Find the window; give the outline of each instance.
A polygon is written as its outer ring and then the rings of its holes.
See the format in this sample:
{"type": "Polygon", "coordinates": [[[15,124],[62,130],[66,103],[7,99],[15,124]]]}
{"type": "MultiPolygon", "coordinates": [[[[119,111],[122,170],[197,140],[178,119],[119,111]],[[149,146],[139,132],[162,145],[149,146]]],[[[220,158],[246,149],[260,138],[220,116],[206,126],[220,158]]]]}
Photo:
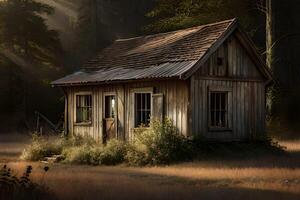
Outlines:
{"type": "Polygon", "coordinates": [[[76,123],[90,123],[92,120],[92,96],[90,95],[76,95],[76,123]]]}
{"type": "Polygon", "coordinates": [[[134,104],[135,120],[135,127],[138,127],[142,125],[147,126],[149,126],[151,111],[151,93],[135,93],[134,96],[134,104]]]}
{"type": "Polygon", "coordinates": [[[228,92],[210,92],[210,127],[213,128],[228,128],[228,102],[227,98],[228,92]]]}
{"type": "Polygon", "coordinates": [[[115,96],[113,95],[108,95],[110,96],[105,96],[105,118],[114,118],[115,116],[115,105],[116,101],[115,100],[115,96]]]}
{"type": "Polygon", "coordinates": [[[224,58],[222,57],[218,57],[217,60],[217,64],[218,66],[222,66],[224,61],[223,62],[224,58]]]}

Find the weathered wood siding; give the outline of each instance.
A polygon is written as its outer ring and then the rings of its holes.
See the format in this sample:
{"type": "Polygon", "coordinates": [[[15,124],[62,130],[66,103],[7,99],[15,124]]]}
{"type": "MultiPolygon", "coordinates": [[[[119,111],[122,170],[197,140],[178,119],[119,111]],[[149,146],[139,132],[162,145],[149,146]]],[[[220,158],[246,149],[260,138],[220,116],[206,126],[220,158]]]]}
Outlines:
{"type": "MultiPolygon", "coordinates": [[[[117,128],[117,134],[118,138],[127,140],[132,137],[133,128],[133,117],[132,108],[133,104],[132,99],[132,91],[136,89],[152,88],[153,94],[160,94],[159,96],[160,105],[164,108],[155,109],[156,112],[162,109],[164,116],[172,119],[173,123],[178,129],[179,133],[186,135],[188,134],[188,109],[189,85],[187,81],[171,80],[159,81],[135,82],[123,84],[119,84],[103,85],[87,87],[73,87],[67,88],[68,98],[68,128],[69,134],[82,135],[87,135],[92,137],[101,142],[103,133],[103,95],[108,92],[116,93],[117,103],[117,117],[118,121],[117,128]],[[93,102],[92,125],[75,125],[75,95],[80,92],[91,92],[93,97],[93,102]]],[[[153,107],[158,105],[153,105],[153,107]]]]}
{"type": "Polygon", "coordinates": [[[153,96],[152,103],[153,115],[159,118],[166,117],[172,119],[173,123],[177,128],[179,133],[187,136],[194,135],[213,140],[240,140],[259,137],[265,133],[265,79],[237,38],[233,35],[214,53],[211,56],[203,66],[187,80],[137,81],[120,84],[106,84],[88,87],[86,86],[66,88],[68,96],[68,129],[70,134],[83,135],[88,135],[96,139],[101,142],[103,133],[103,98],[105,93],[115,93],[117,100],[117,137],[121,139],[128,140],[132,137],[134,126],[133,101],[133,90],[145,89],[152,92],[153,96]],[[229,130],[223,131],[210,131],[208,121],[209,109],[208,96],[209,88],[229,88],[230,94],[228,100],[229,117],[230,125],[229,130]],[[84,126],[75,124],[75,95],[79,92],[91,92],[93,101],[92,124],[84,126]],[[224,58],[222,62],[218,64],[218,58],[224,58]]]}
{"type": "Polygon", "coordinates": [[[237,39],[233,36],[227,40],[191,78],[191,85],[190,89],[191,93],[191,110],[190,123],[192,131],[192,134],[208,139],[215,140],[242,140],[257,137],[265,133],[265,82],[261,74],[237,39]],[[208,119],[209,108],[208,95],[210,87],[218,88],[231,88],[231,98],[228,103],[229,110],[231,108],[231,113],[229,117],[231,121],[231,130],[225,131],[210,131],[208,119]],[[224,69],[217,65],[217,57],[221,55],[225,55],[226,73],[224,73],[224,69]]]}
{"type": "Polygon", "coordinates": [[[234,78],[232,77],[247,79],[261,80],[263,79],[261,74],[257,67],[254,64],[244,48],[242,47],[240,43],[236,37],[232,36],[222,44],[216,52],[212,54],[210,58],[204,65],[200,67],[195,76],[199,76],[222,77],[227,77],[234,78]],[[224,57],[223,65],[219,66],[217,64],[217,57],[224,57]]]}

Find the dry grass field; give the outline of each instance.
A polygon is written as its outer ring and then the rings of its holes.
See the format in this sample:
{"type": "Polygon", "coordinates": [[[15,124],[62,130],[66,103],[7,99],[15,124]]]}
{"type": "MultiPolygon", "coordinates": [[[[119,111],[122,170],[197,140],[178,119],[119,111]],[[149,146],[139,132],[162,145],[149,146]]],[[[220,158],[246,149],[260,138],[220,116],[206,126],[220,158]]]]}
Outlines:
{"type": "Polygon", "coordinates": [[[28,140],[24,138],[19,139],[19,144],[15,141],[19,138],[14,136],[13,140],[5,139],[0,139],[0,163],[8,163],[8,166],[14,169],[15,173],[21,173],[25,168],[29,164],[33,166],[33,178],[37,183],[46,184],[59,199],[70,199],[74,200],[85,199],[143,199],[148,200],[162,199],[228,199],[232,200],[237,199],[250,200],[269,199],[273,200],[290,199],[300,199],[300,141],[282,141],[281,144],[287,147],[288,154],[275,156],[257,156],[256,158],[235,160],[236,159],[224,159],[201,161],[179,164],[161,167],[152,167],[136,168],[124,166],[109,167],[54,164],[50,165],[50,170],[45,176],[42,168],[46,165],[38,162],[32,163],[21,162],[17,160],[18,154],[28,140]]]}

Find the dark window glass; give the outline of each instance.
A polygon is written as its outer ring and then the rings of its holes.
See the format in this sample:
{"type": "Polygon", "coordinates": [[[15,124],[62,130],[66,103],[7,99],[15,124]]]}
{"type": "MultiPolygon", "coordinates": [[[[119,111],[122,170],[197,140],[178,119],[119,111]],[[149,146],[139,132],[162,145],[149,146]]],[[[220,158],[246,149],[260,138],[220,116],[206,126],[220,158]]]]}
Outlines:
{"type": "Polygon", "coordinates": [[[82,123],[91,122],[92,120],[92,96],[90,95],[76,95],[76,123],[82,123]]]}
{"type": "Polygon", "coordinates": [[[224,61],[222,60],[225,60],[221,57],[218,57],[217,60],[217,64],[218,66],[222,66],[224,61]]]}
{"type": "Polygon", "coordinates": [[[135,93],[135,97],[134,95],[135,101],[134,101],[135,103],[135,127],[144,126],[149,126],[151,111],[151,93],[135,93]]]}
{"type": "Polygon", "coordinates": [[[115,105],[116,103],[115,96],[113,95],[109,96],[105,96],[105,118],[114,118],[115,116],[115,105]]]}
{"type": "Polygon", "coordinates": [[[210,95],[210,127],[224,128],[227,127],[227,112],[228,114],[227,105],[227,92],[211,92],[210,95]]]}

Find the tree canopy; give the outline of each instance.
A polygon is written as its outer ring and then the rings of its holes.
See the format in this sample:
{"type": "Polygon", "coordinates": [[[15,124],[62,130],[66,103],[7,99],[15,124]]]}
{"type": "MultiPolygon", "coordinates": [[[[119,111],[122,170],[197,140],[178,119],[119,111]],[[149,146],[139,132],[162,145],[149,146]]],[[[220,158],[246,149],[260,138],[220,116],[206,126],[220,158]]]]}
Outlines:
{"type": "Polygon", "coordinates": [[[189,27],[222,20],[227,19],[238,17],[245,28],[249,31],[255,31],[253,28],[253,24],[257,22],[257,18],[261,15],[256,8],[256,1],[250,0],[182,0],[158,0],[158,2],[154,9],[146,15],[152,19],[152,23],[145,28],[146,32],[152,33],[163,32],[189,27]]]}
{"type": "Polygon", "coordinates": [[[48,65],[51,64],[57,64],[61,53],[61,47],[58,33],[53,30],[49,30],[45,22],[43,15],[48,15],[53,13],[53,8],[45,4],[40,3],[33,0],[7,0],[0,2],[0,42],[2,48],[7,48],[22,57],[31,62],[35,62],[48,65]]]}

